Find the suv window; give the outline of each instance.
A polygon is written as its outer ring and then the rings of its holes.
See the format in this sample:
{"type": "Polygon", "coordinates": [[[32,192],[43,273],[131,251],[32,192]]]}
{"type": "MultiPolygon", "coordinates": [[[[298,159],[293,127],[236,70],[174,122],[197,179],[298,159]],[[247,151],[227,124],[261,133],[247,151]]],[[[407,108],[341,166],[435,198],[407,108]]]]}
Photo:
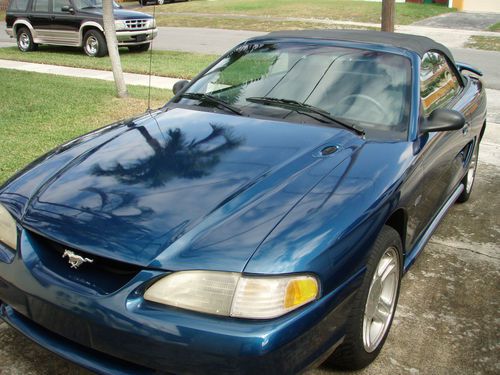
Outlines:
{"type": "Polygon", "coordinates": [[[35,0],[34,6],[33,7],[34,11],[39,12],[49,12],[49,0],[35,0]]]}
{"type": "Polygon", "coordinates": [[[70,1],[68,0],[53,0],[52,5],[53,3],[52,10],[55,13],[65,13],[67,12],[62,12],[61,8],[64,6],[71,6],[70,1]]]}
{"type": "Polygon", "coordinates": [[[30,0],[13,0],[10,2],[9,9],[9,10],[18,11],[26,11],[29,1],[30,0]]]}
{"type": "Polygon", "coordinates": [[[459,81],[443,55],[437,52],[427,52],[424,56],[422,60],[420,75],[421,87],[421,95],[422,103],[425,115],[429,115],[434,109],[446,106],[457,93],[460,89],[459,81]]]}

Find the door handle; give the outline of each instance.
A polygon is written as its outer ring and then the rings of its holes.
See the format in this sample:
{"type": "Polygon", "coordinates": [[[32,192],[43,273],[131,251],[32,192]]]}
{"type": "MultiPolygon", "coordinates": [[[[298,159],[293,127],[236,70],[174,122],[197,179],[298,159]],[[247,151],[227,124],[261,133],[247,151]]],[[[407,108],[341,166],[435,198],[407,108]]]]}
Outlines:
{"type": "Polygon", "coordinates": [[[56,17],[54,16],[52,16],[50,17],[51,21],[55,21],[56,17]]]}
{"type": "Polygon", "coordinates": [[[469,131],[470,127],[470,123],[466,122],[463,128],[462,127],[462,131],[463,135],[467,135],[469,131]]]}

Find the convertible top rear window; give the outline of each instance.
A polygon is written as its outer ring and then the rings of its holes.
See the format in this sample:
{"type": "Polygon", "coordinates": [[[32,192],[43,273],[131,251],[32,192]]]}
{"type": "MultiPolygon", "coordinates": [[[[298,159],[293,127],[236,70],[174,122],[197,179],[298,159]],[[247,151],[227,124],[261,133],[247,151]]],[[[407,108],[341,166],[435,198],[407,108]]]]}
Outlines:
{"type": "MultiPolygon", "coordinates": [[[[253,43],[242,46],[226,56],[191,86],[187,92],[208,94],[217,97],[249,114],[276,118],[294,122],[319,123],[314,117],[292,109],[266,105],[247,99],[256,98],[267,98],[280,99],[302,103],[321,109],[333,117],[357,124],[366,131],[367,136],[385,139],[406,139],[409,114],[411,72],[409,59],[399,55],[384,52],[320,45],[309,43],[283,42],[281,43],[253,43]]],[[[178,101],[189,104],[194,102],[186,97],[178,101]]]]}

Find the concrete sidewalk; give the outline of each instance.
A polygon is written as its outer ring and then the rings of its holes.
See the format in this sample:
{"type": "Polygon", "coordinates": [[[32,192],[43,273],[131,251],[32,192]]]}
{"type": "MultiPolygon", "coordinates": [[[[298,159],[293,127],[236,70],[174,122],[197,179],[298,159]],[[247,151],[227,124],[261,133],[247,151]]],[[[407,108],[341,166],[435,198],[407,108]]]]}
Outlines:
{"type": "MultiPolygon", "coordinates": [[[[33,63],[24,62],[0,59],[0,68],[18,70],[31,72],[51,74],[71,77],[96,79],[110,81],[114,81],[113,74],[111,71],[77,68],[53,65],[33,63]]],[[[172,89],[173,85],[180,79],[176,78],[162,77],[156,76],[151,76],[151,87],[163,89],[172,89]]],[[[126,84],[131,85],[149,86],[149,76],[144,74],[124,73],[126,84]]]]}

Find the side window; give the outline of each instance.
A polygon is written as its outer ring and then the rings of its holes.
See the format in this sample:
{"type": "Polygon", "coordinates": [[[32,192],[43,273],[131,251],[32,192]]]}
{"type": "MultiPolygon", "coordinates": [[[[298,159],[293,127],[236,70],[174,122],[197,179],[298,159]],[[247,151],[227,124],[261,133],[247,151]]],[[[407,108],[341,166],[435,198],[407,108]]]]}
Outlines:
{"type": "Polygon", "coordinates": [[[427,52],[424,56],[422,60],[420,75],[421,87],[421,97],[425,116],[430,114],[434,109],[446,106],[457,93],[460,89],[459,81],[443,55],[437,52],[427,52]]]}
{"type": "Polygon", "coordinates": [[[68,0],[53,0],[52,5],[53,3],[52,9],[54,13],[65,13],[67,12],[62,12],[61,8],[64,6],[71,6],[70,1],[68,0]]]}
{"type": "Polygon", "coordinates": [[[26,11],[28,4],[29,0],[12,0],[9,5],[9,7],[8,9],[12,11],[26,11]]]}
{"type": "Polygon", "coordinates": [[[33,8],[35,12],[49,12],[49,0],[35,0],[33,8]]]}

